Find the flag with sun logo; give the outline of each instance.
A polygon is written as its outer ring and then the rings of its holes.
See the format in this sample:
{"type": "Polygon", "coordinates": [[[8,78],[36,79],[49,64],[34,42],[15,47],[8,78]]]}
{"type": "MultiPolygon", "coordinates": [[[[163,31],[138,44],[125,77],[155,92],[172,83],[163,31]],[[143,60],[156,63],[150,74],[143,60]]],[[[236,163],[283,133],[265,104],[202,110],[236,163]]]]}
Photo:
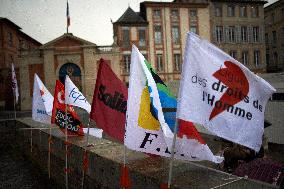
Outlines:
{"type": "MultiPolygon", "coordinates": [[[[155,72],[151,66],[135,46],[132,47],[130,76],[129,83],[127,109],[127,121],[125,139],[125,145],[130,149],[167,157],[171,157],[170,150],[174,134],[173,132],[176,118],[175,111],[164,114],[164,111],[175,109],[177,105],[176,99],[170,92],[165,84],[155,72]]],[[[179,159],[196,161],[207,160],[214,162],[219,163],[224,159],[218,156],[214,156],[209,148],[199,134],[192,123],[179,120],[180,126],[178,130],[175,152],[176,150],[175,158],[179,159]]]]}
{"type": "Polygon", "coordinates": [[[51,123],[51,119],[53,103],[53,97],[44,85],[36,73],[34,76],[33,96],[32,112],[32,116],[33,120],[40,122],[49,124],[51,123]]]}

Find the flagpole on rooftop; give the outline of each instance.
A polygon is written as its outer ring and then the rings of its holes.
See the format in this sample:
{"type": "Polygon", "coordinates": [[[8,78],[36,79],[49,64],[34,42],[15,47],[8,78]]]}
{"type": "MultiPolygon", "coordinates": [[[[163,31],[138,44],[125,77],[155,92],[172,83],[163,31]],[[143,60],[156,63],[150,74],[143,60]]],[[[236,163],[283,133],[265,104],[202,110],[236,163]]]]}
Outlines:
{"type": "Polygon", "coordinates": [[[174,130],[174,134],[171,150],[171,154],[170,165],[169,169],[168,184],[168,188],[170,188],[171,184],[172,177],[172,173],[174,158],[175,145],[176,141],[177,133],[178,121],[177,118],[175,123],[174,130]]]}
{"type": "Polygon", "coordinates": [[[68,30],[70,23],[70,18],[69,9],[69,5],[68,0],[67,1],[66,14],[67,21],[66,26],[67,33],[68,35],[68,30]]]}

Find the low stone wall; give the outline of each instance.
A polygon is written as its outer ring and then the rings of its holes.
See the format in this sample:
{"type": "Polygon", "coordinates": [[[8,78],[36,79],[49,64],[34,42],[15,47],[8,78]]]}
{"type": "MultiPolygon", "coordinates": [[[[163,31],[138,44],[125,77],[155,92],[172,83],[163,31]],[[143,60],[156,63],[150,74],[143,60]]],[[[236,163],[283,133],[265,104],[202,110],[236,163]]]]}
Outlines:
{"type": "MultiPolygon", "coordinates": [[[[123,161],[123,145],[103,139],[97,139],[91,136],[89,141],[95,145],[88,149],[89,159],[89,166],[86,174],[85,183],[85,188],[90,188],[113,189],[120,188],[120,172],[123,161]]],[[[48,145],[49,129],[39,130],[23,130],[19,128],[42,127],[47,127],[47,125],[42,124],[32,121],[31,118],[23,118],[16,121],[12,120],[6,121],[0,121],[0,134],[5,136],[5,142],[17,142],[23,151],[31,160],[34,165],[38,167],[47,174],[48,150],[48,145]]],[[[149,189],[160,188],[160,183],[167,183],[169,164],[169,159],[158,157],[150,157],[142,153],[126,150],[126,162],[129,169],[129,175],[133,189],[149,189]]],[[[190,162],[185,162],[175,160],[173,170],[173,188],[177,189],[192,188],[210,188],[224,184],[237,178],[237,177],[209,168],[190,162]]],[[[51,130],[52,137],[51,168],[51,179],[55,181],[60,187],[65,188],[65,175],[64,171],[65,163],[65,154],[64,135],[56,128],[51,130]]],[[[78,137],[70,137],[69,140],[71,144],[69,148],[69,168],[71,169],[69,175],[69,188],[81,188],[82,172],[83,147],[86,141],[86,137],[76,138],[78,137]]],[[[276,188],[275,186],[247,179],[242,179],[222,187],[230,189],[243,189],[250,188],[263,189],[276,188]]]]}

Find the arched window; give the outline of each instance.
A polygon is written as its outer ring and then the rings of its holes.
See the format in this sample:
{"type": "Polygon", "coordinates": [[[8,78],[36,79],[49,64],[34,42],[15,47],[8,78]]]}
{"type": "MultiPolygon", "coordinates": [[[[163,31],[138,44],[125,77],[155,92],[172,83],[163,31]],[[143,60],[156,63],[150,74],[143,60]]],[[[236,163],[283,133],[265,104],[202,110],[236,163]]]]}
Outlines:
{"type": "Polygon", "coordinates": [[[81,74],[81,70],[80,69],[76,64],[72,63],[66,63],[60,68],[59,73],[59,79],[64,85],[65,81],[65,76],[68,75],[72,81],[78,88],[80,90],[82,90],[81,74]]]}

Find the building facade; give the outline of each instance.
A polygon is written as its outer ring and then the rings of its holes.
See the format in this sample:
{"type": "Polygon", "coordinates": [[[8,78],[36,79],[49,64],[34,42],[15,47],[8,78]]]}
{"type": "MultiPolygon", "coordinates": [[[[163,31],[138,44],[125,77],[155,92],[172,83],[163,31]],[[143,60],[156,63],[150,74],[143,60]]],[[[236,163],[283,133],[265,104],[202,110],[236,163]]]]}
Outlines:
{"type": "MultiPolygon", "coordinates": [[[[23,32],[22,33],[21,28],[7,18],[0,18],[0,87],[1,91],[0,96],[0,109],[13,110],[13,101],[14,99],[12,94],[11,85],[11,64],[14,63],[16,74],[19,79],[19,70],[20,64],[18,60],[22,50],[32,51],[34,49],[42,45],[37,41],[23,32]]],[[[19,82],[18,84],[20,88],[21,87],[19,82]]]]}
{"type": "Polygon", "coordinates": [[[186,32],[192,31],[209,40],[211,39],[210,32],[210,28],[208,2],[203,0],[189,1],[159,2],[142,2],[140,5],[140,12],[135,12],[129,7],[117,21],[113,23],[114,31],[114,38],[117,39],[118,44],[122,57],[120,58],[121,72],[123,81],[128,82],[131,48],[132,43],[136,45],[144,56],[152,65],[164,81],[178,80],[180,77],[182,58],[184,54],[185,40],[186,32]],[[125,44],[129,46],[126,49],[125,44]]]}
{"type": "Polygon", "coordinates": [[[61,36],[31,51],[24,50],[19,58],[21,63],[20,67],[21,95],[21,110],[31,110],[33,90],[34,74],[37,73],[45,84],[48,90],[53,94],[56,80],[60,80],[63,84],[67,74],[74,83],[83,93],[90,103],[92,100],[96,79],[99,62],[101,58],[105,59],[110,65],[115,73],[118,74],[120,69],[119,66],[119,52],[113,46],[98,46],[93,43],[77,37],[70,33],[66,33],[61,36]]]}
{"type": "Polygon", "coordinates": [[[266,49],[266,53],[267,71],[270,72],[280,72],[284,70],[284,1],[279,0],[272,4],[266,7],[265,7],[264,11],[265,15],[265,35],[266,49]]]}
{"type": "Polygon", "coordinates": [[[258,73],[265,72],[266,68],[265,57],[264,25],[264,9],[263,7],[266,1],[258,0],[253,0],[249,1],[245,0],[210,0],[210,14],[211,32],[212,42],[227,53],[229,54],[237,60],[242,63],[252,71],[258,73]]]}

